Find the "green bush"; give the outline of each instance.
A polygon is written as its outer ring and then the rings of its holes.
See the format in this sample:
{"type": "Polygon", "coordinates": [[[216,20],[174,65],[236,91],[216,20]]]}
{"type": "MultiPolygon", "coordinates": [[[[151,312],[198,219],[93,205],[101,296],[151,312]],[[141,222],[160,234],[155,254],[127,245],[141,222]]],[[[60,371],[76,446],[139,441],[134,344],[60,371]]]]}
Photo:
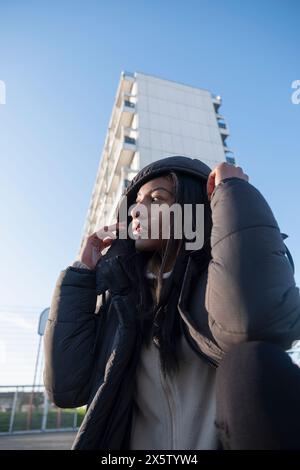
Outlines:
{"type": "MultiPolygon", "coordinates": [[[[72,409],[63,409],[55,408],[53,409],[49,409],[47,416],[47,420],[46,429],[73,428],[74,420],[74,414],[76,410],[72,409]]],[[[43,413],[39,410],[35,410],[33,409],[30,423],[28,419],[28,412],[16,412],[14,420],[13,431],[17,431],[36,430],[41,429],[43,413]]],[[[8,432],[11,412],[10,411],[6,412],[2,411],[0,414],[0,432],[8,432]]],[[[85,408],[83,407],[77,409],[77,428],[81,424],[85,414],[85,408]]]]}

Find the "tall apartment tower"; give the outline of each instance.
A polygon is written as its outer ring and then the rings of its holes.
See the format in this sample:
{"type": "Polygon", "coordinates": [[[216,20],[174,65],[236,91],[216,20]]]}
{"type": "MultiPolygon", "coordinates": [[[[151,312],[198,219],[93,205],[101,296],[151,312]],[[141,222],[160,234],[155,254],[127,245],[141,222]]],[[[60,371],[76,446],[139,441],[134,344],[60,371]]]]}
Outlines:
{"type": "Polygon", "coordinates": [[[118,202],[128,183],[141,168],[154,161],[171,155],[181,155],[199,159],[212,168],[223,161],[235,164],[233,153],[226,145],[226,139],[229,134],[228,126],[219,111],[222,101],[220,96],[216,96],[207,90],[137,72],[136,73],[122,72],[119,83],[100,161],[95,183],[79,249],[80,255],[86,237],[102,226],[111,223],[114,218],[118,202]]]}

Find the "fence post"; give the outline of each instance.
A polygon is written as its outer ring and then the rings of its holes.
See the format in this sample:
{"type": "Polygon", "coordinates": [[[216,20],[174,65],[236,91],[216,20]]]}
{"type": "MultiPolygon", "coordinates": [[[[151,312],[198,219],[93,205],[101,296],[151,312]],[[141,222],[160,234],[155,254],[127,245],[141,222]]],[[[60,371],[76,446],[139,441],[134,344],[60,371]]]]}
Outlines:
{"type": "Polygon", "coordinates": [[[15,391],[12,408],[10,418],[9,431],[8,431],[11,435],[13,431],[13,429],[14,421],[16,408],[17,404],[18,392],[18,388],[17,386],[15,391]]]}
{"type": "Polygon", "coordinates": [[[43,410],[42,423],[41,430],[44,432],[46,429],[47,422],[48,408],[48,400],[47,395],[45,390],[44,392],[44,397],[43,410]]]}
{"type": "Polygon", "coordinates": [[[77,421],[78,411],[76,407],[74,414],[73,429],[74,431],[77,427],[77,421]]]}

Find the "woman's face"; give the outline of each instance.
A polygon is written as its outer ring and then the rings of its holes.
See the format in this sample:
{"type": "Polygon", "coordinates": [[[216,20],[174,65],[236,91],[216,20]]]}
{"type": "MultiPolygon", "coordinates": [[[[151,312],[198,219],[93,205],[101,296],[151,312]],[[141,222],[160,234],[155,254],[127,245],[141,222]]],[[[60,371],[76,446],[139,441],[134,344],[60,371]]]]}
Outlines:
{"type": "Polygon", "coordinates": [[[139,190],[136,199],[136,203],[131,211],[132,221],[132,228],[135,241],[135,246],[138,251],[149,250],[153,251],[162,249],[165,245],[168,239],[162,237],[162,219],[160,214],[158,219],[155,218],[155,209],[158,209],[157,205],[166,204],[169,206],[173,204],[175,200],[172,177],[168,176],[161,176],[153,179],[144,184],[139,190]],[[151,227],[153,225],[157,224],[157,236],[151,238],[151,227]]]}

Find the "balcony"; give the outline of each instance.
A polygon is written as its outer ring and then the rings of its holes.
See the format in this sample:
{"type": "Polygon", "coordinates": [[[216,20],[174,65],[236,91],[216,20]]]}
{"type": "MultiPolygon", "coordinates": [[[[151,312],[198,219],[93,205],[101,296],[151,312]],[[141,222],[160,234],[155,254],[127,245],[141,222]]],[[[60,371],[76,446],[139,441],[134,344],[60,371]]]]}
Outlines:
{"type": "Polygon", "coordinates": [[[224,141],[223,144],[223,148],[226,154],[227,153],[233,153],[233,150],[227,146],[227,145],[224,141]]]}
{"type": "Polygon", "coordinates": [[[225,140],[226,137],[229,136],[229,130],[226,123],[225,122],[218,119],[217,121],[219,129],[223,139],[225,140]]]}
{"type": "Polygon", "coordinates": [[[222,98],[218,95],[212,94],[212,102],[216,113],[218,113],[219,107],[221,106],[222,102],[222,98]]]}
{"type": "MultiPolygon", "coordinates": [[[[109,166],[103,176],[103,178],[99,186],[101,188],[99,193],[107,195],[113,191],[119,179],[121,170],[123,166],[127,167],[130,163],[137,148],[137,139],[128,135],[124,134],[125,129],[122,129],[121,139],[116,139],[115,144],[109,157],[109,166]]],[[[103,203],[105,202],[105,198],[103,198],[103,203]]]]}
{"type": "Polygon", "coordinates": [[[127,99],[125,99],[122,106],[120,111],[120,115],[118,125],[120,125],[126,127],[130,127],[133,117],[136,112],[136,104],[132,102],[127,99]]]}
{"type": "Polygon", "coordinates": [[[135,81],[135,75],[132,73],[123,71],[121,74],[121,77],[117,94],[118,99],[117,97],[116,105],[120,107],[123,96],[125,94],[131,93],[132,88],[133,84],[135,81]]]}
{"type": "MultiPolygon", "coordinates": [[[[133,169],[129,166],[122,166],[120,169],[120,173],[118,173],[118,178],[114,190],[111,192],[112,202],[110,209],[107,215],[106,223],[110,224],[116,218],[118,206],[124,194],[127,187],[131,181],[138,171],[133,169]]],[[[102,208],[97,222],[99,226],[100,224],[99,218],[100,219],[103,212],[102,208]]],[[[102,224],[104,226],[104,219],[102,224]]]]}

